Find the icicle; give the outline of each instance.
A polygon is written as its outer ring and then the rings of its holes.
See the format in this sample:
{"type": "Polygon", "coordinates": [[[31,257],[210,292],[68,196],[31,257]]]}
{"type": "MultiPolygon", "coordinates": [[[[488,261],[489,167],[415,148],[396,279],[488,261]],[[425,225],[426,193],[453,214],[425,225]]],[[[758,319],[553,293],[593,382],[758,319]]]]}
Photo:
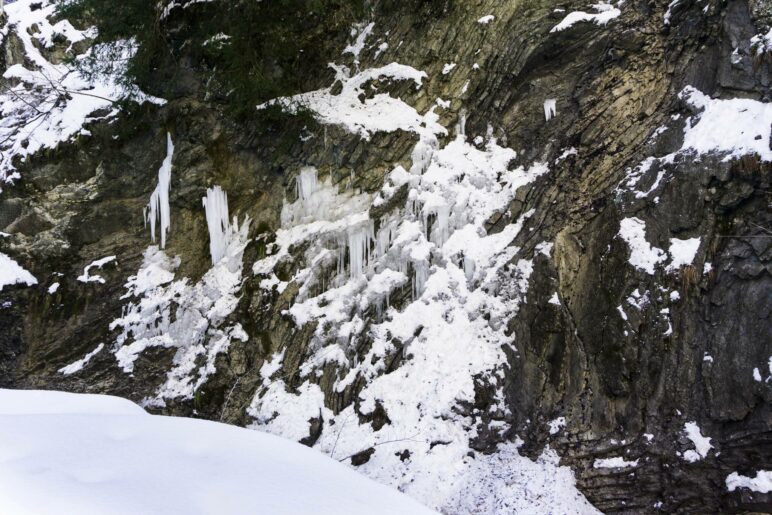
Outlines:
{"type": "Polygon", "coordinates": [[[543,106],[544,108],[544,112],[546,121],[548,121],[556,115],[556,99],[546,99],[543,106]]]}
{"type": "Polygon", "coordinates": [[[227,195],[218,185],[208,189],[206,197],[202,198],[202,202],[205,210],[210,239],[210,252],[213,265],[217,264],[226,254],[231,230],[230,224],[228,218],[228,206],[227,195]]]}
{"type": "Polygon", "coordinates": [[[305,167],[301,169],[300,173],[296,179],[297,193],[298,199],[304,201],[308,201],[311,197],[318,189],[317,170],[312,167],[305,167]]]}
{"type": "Polygon", "coordinates": [[[165,248],[167,232],[170,226],[170,215],[169,196],[172,161],[174,146],[170,134],[167,132],[167,154],[158,172],[158,183],[150,198],[149,204],[144,212],[145,224],[150,221],[152,242],[156,241],[155,235],[156,221],[160,217],[160,231],[161,249],[165,248]]]}
{"type": "Polygon", "coordinates": [[[466,110],[462,109],[459,115],[459,119],[457,129],[457,134],[461,135],[462,136],[466,136],[465,130],[466,120],[466,110]]]}
{"type": "Polygon", "coordinates": [[[350,277],[353,278],[361,277],[364,273],[367,266],[370,261],[370,251],[371,243],[374,239],[373,230],[373,224],[371,220],[369,223],[349,230],[347,236],[347,244],[349,251],[349,261],[350,277]]]}

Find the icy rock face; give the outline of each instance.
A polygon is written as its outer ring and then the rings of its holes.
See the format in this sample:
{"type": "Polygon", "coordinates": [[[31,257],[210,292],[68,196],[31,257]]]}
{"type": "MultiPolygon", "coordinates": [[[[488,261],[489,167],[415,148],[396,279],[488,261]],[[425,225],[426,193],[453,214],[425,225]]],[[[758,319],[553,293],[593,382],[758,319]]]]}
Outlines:
{"type": "MultiPolygon", "coordinates": [[[[7,171],[0,206],[0,252],[19,267],[0,295],[0,385],[98,391],[129,397],[153,410],[220,420],[298,440],[445,513],[712,512],[772,510],[763,474],[768,469],[772,372],[770,240],[770,59],[763,46],[770,22],[768,8],[757,2],[572,3],[557,9],[513,2],[391,3],[333,43],[320,41],[333,64],[327,75],[301,70],[309,90],[265,103],[282,106],[288,119],[266,133],[230,120],[215,101],[210,70],[195,69],[180,48],[180,98],[127,119],[119,111],[102,121],[74,118],[72,130],[57,132],[60,152],[45,156],[17,123],[4,120],[19,153],[7,171]]],[[[40,32],[25,24],[38,54],[49,60],[65,50],[61,38],[45,37],[57,23],[21,0],[5,7],[30,11],[40,32]]],[[[3,31],[4,71],[36,62],[17,30],[6,24],[3,31]]],[[[168,11],[181,23],[205,2],[178,3],[168,11]]],[[[34,87],[34,83],[5,78],[12,87],[34,87]]],[[[71,41],[78,36],[63,24],[58,29],[71,41]]]]}

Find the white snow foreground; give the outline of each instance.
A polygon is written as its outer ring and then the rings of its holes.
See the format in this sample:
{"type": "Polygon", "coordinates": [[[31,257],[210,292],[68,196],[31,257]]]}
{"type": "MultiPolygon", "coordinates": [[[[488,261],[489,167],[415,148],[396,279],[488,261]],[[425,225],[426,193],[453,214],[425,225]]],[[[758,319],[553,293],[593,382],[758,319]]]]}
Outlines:
{"type": "MultiPolygon", "coordinates": [[[[499,388],[492,414],[501,421],[508,411],[499,385],[507,359],[501,346],[513,347],[505,327],[524,299],[533,265],[532,259],[517,258],[518,248],[510,245],[532,212],[527,212],[495,234],[488,234],[484,225],[494,215],[504,212],[519,188],[549,171],[545,164],[509,169],[516,151],[500,146],[490,133],[474,145],[467,141],[462,120],[453,139],[442,148],[438,136],[448,134],[433,109],[421,114],[403,100],[381,93],[359,101],[361,90],[371,80],[410,80],[419,88],[427,74],[403,64],[393,63],[352,75],[345,67],[335,66],[343,92],[333,96],[329,88],[274,101],[292,112],[299,104],[311,110],[321,123],[337,125],[367,140],[376,132],[406,131],[418,135],[409,170],[397,165],[387,176],[380,192],[372,194],[339,187],[307,166],[297,176],[297,201],[284,203],[281,227],[266,256],[252,267],[265,290],[281,292],[294,282],[300,290],[288,312],[298,326],[315,323],[311,354],[299,371],[305,382],[289,391],[282,374],[283,352],[279,352],[260,369],[263,380],[248,410],[255,428],[298,440],[309,435],[309,419],[322,417],[325,428],[314,447],[340,460],[372,447],[375,453],[358,470],[373,478],[396,487],[432,507],[450,513],[598,513],[576,489],[571,469],[559,466],[559,457],[549,449],[535,462],[519,455],[517,443],[503,443],[494,455],[470,454],[469,440],[478,434],[479,415],[463,416],[455,409],[459,403],[475,401],[475,377],[483,378],[499,388]],[[352,405],[336,415],[327,407],[316,379],[327,366],[337,367],[338,375],[334,388],[340,392],[357,380],[364,383],[356,410],[352,405]],[[306,245],[301,267],[288,282],[281,281],[273,271],[299,243],[306,245]],[[376,222],[369,217],[370,207],[389,202],[402,187],[407,189],[407,202],[376,222]],[[391,420],[377,431],[368,423],[360,425],[358,417],[381,408],[391,420]],[[398,310],[389,304],[391,295],[401,290],[412,291],[412,301],[398,310]],[[393,355],[402,352],[408,357],[396,370],[386,373],[393,355]],[[362,346],[370,351],[358,357],[353,349],[362,346]]],[[[504,430],[505,422],[493,422],[493,427],[504,430]]]]}
{"type": "Polygon", "coordinates": [[[337,462],[304,446],[267,434],[209,421],[150,415],[131,402],[116,397],[36,391],[0,390],[0,513],[18,515],[76,514],[81,515],[155,515],[300,514],[429,514],[434,512],[397,491],[369,480],[337,462]]]}
{"type": "MultiPolygon", "coordinates": [[[[82,31],[75,29],[66,19],[54,23],[49,19],[55,14],[57,1],[51,0],[18,0],[3,7],[9,21],[0,30],[0,42],[10,37],[11,31],[23,43],[24,63],[12,64],[2,75],[11,85],[0,94],[0,192],[3,185],[20,177],[13,160],[23,160],[43,148],[52,148],[77,136],[90,134],[84,127],[88,122],[117,114],[118,110],[114,101],[129,96],[139,102],[148,101],[161,104],[163,100],[145,95],[135,88],[132,92],[121,85],[118,76],[104,76],[88,80],[67,64],[49,61],[42,49],[53,49],[55,36],[64,36],[71,45],[94,37],[97,31],[93,28],[82,31]]],[[[117,43],[127,57],[134,51],[132,43],[126,41],[117,43]]],[[[88,53],[99,52],[101,48],[91,48],[88,53]]]]}

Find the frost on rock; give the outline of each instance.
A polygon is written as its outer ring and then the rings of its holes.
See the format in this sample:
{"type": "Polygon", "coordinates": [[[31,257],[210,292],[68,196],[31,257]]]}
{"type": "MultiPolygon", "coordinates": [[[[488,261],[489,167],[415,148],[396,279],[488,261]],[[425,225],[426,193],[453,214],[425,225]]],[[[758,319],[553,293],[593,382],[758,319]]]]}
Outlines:
{"type": "MultiPolygon", "coordinates": [[[[249,217],[240,226],[234,216],[233,225],[229,224],[226,231],[218,233],[217,260],[209,271],[194,285],[187,278],[175,279],[175,272],[180,263],[180,258],[171,258],[156,246],[151,246],[145,251],[142,265],[137,274],[129,278],[126,284],[127,293],[122,297],[128,300],[121,317],[110,324],[110,329],[119,332],[112,351],[124,372],[133,373],[135,359],[146,349],[152,347],[177,348],[172,368],[154,398],[144,400],[147,405],[163,406],[164,399],[191,398],[195,392],[215,371],[215,360],[218,354],[225,352],[233,339],[246,340],[247,336],[239,323],[229,323],[228,318],[238,303],[237,295],[242,283],[242,256],[248,241],[249,217]]],[[[221,203],[226,195],[218,188],[214,188],[216,199],[217,222],[227,220],[227,202],[223,216],[221,203]]]]}
{"type": "Polygon", "coordinates": [[[171,135],[167,132],[167,154],[158,172],[158,183],[151,196],[145,216],[145,223],[150,222],[152,242],[156,241],[155,237],[156,221],[160,221],[160,248],[164,249],[166,245],[166,240],[167,232],[170,226],[170,214],[169,197],[172,163],[174,148],[171,135]]]}
{"type": "Polygon", "coordinates": [[[590,13],[582,11],[577,11],[571,12],[564,17],[562,21],[553,27],[550,31],[551,33],[558,32],[568,29],[578,22],[592,22],[598,25],[605,25],[611,20],[620,16],[621,12],[619,9],[608,3],[600,2],[592,6],[596,13],[590,13]]]}
{"type": "Polygon", "coordinates": [[[466,141],[461,123],[454,138],[442,147],[437,136],[448,133],[431,109],[422,116],[401,100],[381,94],[362,102],[353,97],[367,80],[383,77],[409,79],[420,85],[425,73],[394,62],[386,67],[363,71],[352,77],[339,73],[344,92],[334,97],[327,89],[295,96],[323,123],[338,125],[367,139],[372,132],[403,130],[419,135],[408,170],[399,165],[386,174],[381,190],[373,195],[338,186],[309,166],[297,174],[295,201],[285,201],[278,230],[266,256],[252,267],[263,289],[282,291],[289,284],[278,279],[274,269],[286,260],[295,262],[290,280],[299,289],[286,313],[300,326],[314,327],[307,356],[300,368],[300,379],[290,386],[279,373],[283,356],[277,354],[261,372],[262,380],[248,409],[253,428],[298,439],[309,436],[309,419],[320,419],[324,428],[313,446],[339,460],[373,447],[376,451],[357,469],[382,482],[391,484],[433,507],[452,511],[479,510],[478,502],[507,507],[517,513],[545,513],[556,510],[574,513],[596,513],[576,489],[570,468],[558,467],[554,452],[535,462],[519,456],[515,444],[502,444],[495,455],[470,457],[469,439],[476,435],[480,415],[463,416],[456,409],[459,403],[475,401],[475,377],[493,384],[498,391],[491,415],[501,421],[507,414],[501,386],[506,358],[502,347],[513,347],[505,328],[524,298],[533,266],[531,259],[517,259],[518,248],[511,245],[533,210],[528,212],[496,234],[488,234],[485,228],[492,215],[506,211],[517,190],[548,171],[546,164],[510,169],[516,153],[490,136],[476,146],[466,141]],[[364,384],[357,402],[336,414],[326,407],[318,377],[331,367],[335,374],[333,391],[341,392],[354,383],[364,384]],[[370,207],[382,205],[406,188],[407,200],[378,220],[370,218],[370,207]],[[391,422],[375,431],[370,423],[359,423],[360,417],[378,409],[386,412],[391,422]],[[408,356],[397,369],[389,369],[396,356],[408,356]],[[398,308],[391,304],[392,296],[404,299],[398,308]]]}
{"type": "Polygon", "coordinates": [[[31,286],[37,284],[37,279],[29,272],[22,267],[14,260],[8,256],[0,252],[0,292],[6,286],[19,284],[22,285],[31,286]]]}
{"type": "MultiPolygon", "coordinates": [[[[164,101],[143,94],[138,90],[124,87],[118,75],[87,78],[67,63],[58,63],[48,59],[49,50],[53,50],[55,37],[64,37],[70,45],[94,37],[95,29],[78,31],[66,19],[53,23],[58,3],[51,0],[18,0],[3,7],[8,19],[6,26],[0,31],[0,38],[7,37],[12,31],[22,43],[24,58],[22,63],[11,64],[2,75],[12,85],[0,94],[0,186],[19,178],[15,163],[45,148],[54,148],[59,144],[79,135],[90,135],[83,125],[98,119],[113,116],[118,113],[117,100],[128,97],[140,102],[149,101],[160,104],[164,101]]],[[[134,48],[130,41],[114,43],[115,47],[127,57],[133,53],[134,48]]],[[[104,49],[91,47],[86,53],[74,58],[80,60],[104,49]]]]}

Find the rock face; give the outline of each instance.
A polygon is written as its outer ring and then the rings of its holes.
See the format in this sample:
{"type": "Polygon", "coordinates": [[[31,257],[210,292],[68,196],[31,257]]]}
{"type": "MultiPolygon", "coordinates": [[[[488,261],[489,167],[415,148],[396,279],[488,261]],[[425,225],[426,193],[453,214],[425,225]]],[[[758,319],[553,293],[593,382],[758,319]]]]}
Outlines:
{"type": "MultiPolygon", "coordinates": [[[[772,16],[767,2],[632,1],[596,6],[523,0],[519,2],[381,2],[351,38],[363,45],[329,59],[339,65],[334,76],[309,77],[309,92],[294,99],[309,111],[266,126],[236,123],[206,93],[207,70],[186,69],[180,74],[197,85],[163,105],[145,104],[103,122],[94,116],[87,134],[14,162],[19,177],[0,192],[0,250],[35,275],[38,285],[2,287],[0,300],[0,387],[57,389],[115,394],[143,402],[150,409],[253,426],[312,445],[450,514],[547,509],[535,499],[507,497],[526,456],[546,460],[547,445],[575,472],[577,487],[595,508],[610,513],[771,511],[772,493],[742,488],[728,491],[726,479],[733,472],[752,477],[772,462],[772,215],[769,196],[772,167],[772,43],[764,44],[772,16]],[[172,155],[169,200],[171,225],[164,250],[151,245],[145,212],[166,155],[172,155]],[[214,185],[228,193],[224,218],[200,203],[214,185]],[[219,237],[225,258],[213,264],[210,243],[219,237]],[[60,369],[93,353],[89,359],[63,373],[60,369]]],[[[25,61],[11,26],[0,59],[5,68],[25,61]]],[[[557,496],[544,502],[588,512],[590,505],[557,496]]]]}

